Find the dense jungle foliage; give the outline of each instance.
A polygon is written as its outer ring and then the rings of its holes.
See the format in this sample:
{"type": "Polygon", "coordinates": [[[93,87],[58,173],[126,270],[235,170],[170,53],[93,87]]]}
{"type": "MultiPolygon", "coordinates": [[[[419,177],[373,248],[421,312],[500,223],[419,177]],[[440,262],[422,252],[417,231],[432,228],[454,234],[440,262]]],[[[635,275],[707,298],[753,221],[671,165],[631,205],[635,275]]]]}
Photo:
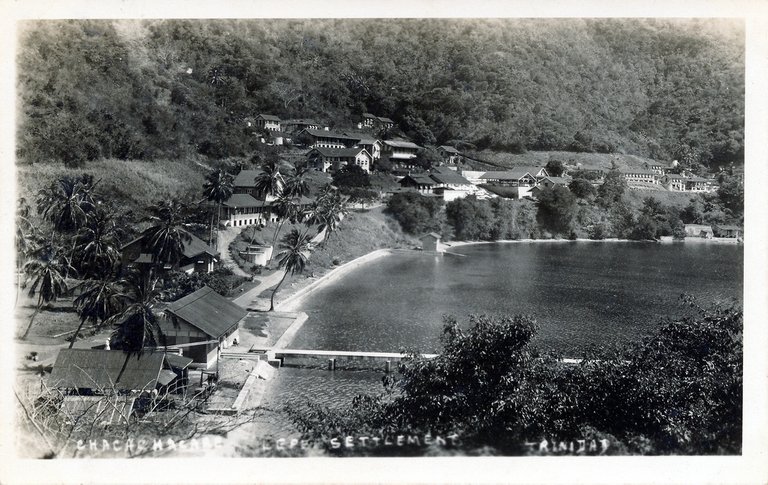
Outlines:
{"type": "Polygon", "coordinates": [[[214,159],[246,155],[255,149],[252,129],[246,129],[245,118],[266,112],[285,118],[312,118],[332,127],[351,127],[365,111],[394,119],[397,128],[420,144],[453,143],[459,146],[515,151],[546,150],[630,153],[660,159],[679,159],[711,166],[743,160],[744,72],[744,29],[740,23],[711,20],[594,20],[498,19],[346,20],[148,21],[31,21],[22,25],[18,57],[19,114],[17,154],[20,162],[63,162],[72,166],[103,158],[152,160],[200,154],[214,159]]]}

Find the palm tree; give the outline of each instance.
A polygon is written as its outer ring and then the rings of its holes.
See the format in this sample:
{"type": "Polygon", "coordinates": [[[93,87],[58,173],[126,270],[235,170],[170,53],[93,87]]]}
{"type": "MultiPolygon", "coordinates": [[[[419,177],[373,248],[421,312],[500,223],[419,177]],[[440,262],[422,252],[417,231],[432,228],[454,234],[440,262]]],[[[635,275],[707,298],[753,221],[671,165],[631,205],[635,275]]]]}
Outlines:
{"type": "Polygon", "coordinates": [[[267,196],[278,197],[282,192],[285,184],[277,161],[268,161],[263,164],[261,168],[262,172],[257,176],[255,178],[255,190],[257,195],[266,201],[267,196]]]}
{"type": "Polygon", "coordinates": [[[122,291],[121,286],[117,283],[108,277],[104,279],[89,280],[84,283],[82,293],[74,300],[73,305],[80,316],[80,323],[70,343],[69,348],[72,348],[85,323],[88,322],[92,325],[104,324],[115,315],[121,312],[124,307],[126,296],[122,291]]]}
{"type": "Polygon", "coordinates": [[[38,298],[36,308],[32,315],[28,326],[21,338],[26,339],[36,317],[43,305],[56,300],[69,290],[64,276],[72,266],[60,248],[49,247],[47,251],[41,251],[40,256],[36,259],[27,262],[24,266],[24,271],[33,281],[28,294],[33,298],[37,292],[38,298]]]}
{"type": "MultiPolygon", "coordinates": [[[[234,189],[234,179],[232,175],[221,169],[210,172],[203,186],[203,194],[208,201],[217,203],[217,222],[216,227],[219,227],[221,216],[221,205],[232,196],[234,189]]],[[[213,222],[211,219],[209,240],[209,245],[212,242],[214,233],[213,228],[213,222]]],[[[217,238],[216,249],[218,249],[218,236],[217,238]]],[[[213,219],[213,214],[210,218],[213,219]]]]}
{"type": "Polygon", "coordinates": [[[81,275],[94,278],[102,278],[111,272],[120,258],[119,245],[119,235],[120,231],[111,215],[106,211],[100,208],[90,214],[87,221],[77,234],[76,240],[77,244],[76,251],[81,275]]]}
{"type": "Polygon", "coordinates": [[[309,212],[305,224],[310,225],[316,224],[318,227],[318,234],[324,231],[322,244],[325,244],[348,211],[346,207],[346,199],[336,189],[327,184],[321,191],[317,199],[313,204],[309,212]]]}
{"type": "Polygon", "coordinates": [[[37,236],[37,231],[29,216],[31,211],[25,197],[18,198],[16,209],[15,234],[16,264],[17,279],[16,292],[16,305],[18,302],[18,298],[22,283],[21,278],[23,273],[22,269],[27,260],[35,248],[34,244],[37,236]]]}
{"type": "Polygon", "coordinates": [[[274,311],[274,299],[277,292],[288,274],[302,273],[308,263],[310,252],[311,237],[306,233],[301,233],[296,229],[294,229],[282,239],[280,246],[281,250],[279,254],[278,268],[285,268],[285,273],[278,284],[273,291],[270,302],[270,307],[269,311],[274,311]]]}
{"type": "Polygon", "coordinates": [[[107,319],[106,323],[116,323],[116,328],[112,334],[110,346],[114,349],[124,351],[126,356],[123,366],[115,381],[119,381],[132,355],[140,355],[146,347],[155,347],[165,342],[165,337],[159,324],[159,317],[154,313],[154,308],[161,293],[157,279],[150,273],[144,273],[137,271],[131,271],[125,278],[118,283],[122,288],[122,299],[124,303],[123,310],[107,319]]]}
{"type": "Polygon", "coordinates": [[[147,208],[149,216],[143,220],[150,222],[151,226],[143,232],[147,239],[147,244],[155,262],[174,266],[183,258],[185,243],[191,242],[191,236],[183,227],[183,215],[186,207],[177,200],[172,199],[168,201],[159,201],[154,205],[147,208]]]}
{"type": "Polygon", "coordinates": [[[295,222],[298,217],[299,209],[300,209],[299,200],[293,197],[283,194],[274,202],[271,207],[278,217],[278,220],[273,237],[272,247],[274,248],[276,243],[279,232],[287,219],[288,221],[295,222]]]}
{"type": "Polygon", "coordinates": [[[307,197],[310,193],[310,187],[305,175],[309,172],[309,166],[305,163],[298,163],[294,166],[294,170],[293,174],[289,175],[285,183],[284,194],[293,197],[307,197]]]}
{"type": "Polygon", "coordinates": [[[93,195],[94,182],[92,176],[84,175],[80,177],[65,176],[38,192],[37,201],[38,213],[51,222],[56,232],[72,233],[81,227],[86,221],[87,215],[95,206],[93,195]]]}

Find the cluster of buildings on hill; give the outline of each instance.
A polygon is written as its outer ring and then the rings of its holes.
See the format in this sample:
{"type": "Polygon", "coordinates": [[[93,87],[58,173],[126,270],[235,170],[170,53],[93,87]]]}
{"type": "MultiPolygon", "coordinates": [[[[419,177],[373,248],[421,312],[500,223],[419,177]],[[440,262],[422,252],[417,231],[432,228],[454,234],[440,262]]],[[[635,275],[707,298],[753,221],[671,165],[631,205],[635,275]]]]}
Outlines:
{"type": "MultiPolygon", "coordinates": [[[[288,143],[304,145],[311,149],[306,155],[310,167],[323,172],[333,172],[347,165],[357,165],[367,173],[373,170],[376,163],[384,157],[390,165],[406,165],[417,156],[424,147],[405,139],[385,139],[374,135],[384,133],[394,127],[394,121],[365,112],[356,127],[367,132],[341,131],[333,131],[317,122],[305,119],[283,120],[273,115],[261,114],[246,122],[252,127],[257,130],[256,134],[267,135],[261,138],[263,142],[281,145],[288,143]]],[[[457,164],[461,157],[459,151],[450,145],[435,148],[446,163],[457,164]]]]}
{"type": "Polygon", "coordinates": [[[669,191],[682,192],[712,192],[717,190],[718,186],[716,179],[699,177],[679,169],[678,162],[674,161],[669,164],[663,164],[656,162],[645,162],[642,169],[623,169],[619,170],[626,180],[629,187],[636,190],[658,190],[662,187],[669,191]]]}

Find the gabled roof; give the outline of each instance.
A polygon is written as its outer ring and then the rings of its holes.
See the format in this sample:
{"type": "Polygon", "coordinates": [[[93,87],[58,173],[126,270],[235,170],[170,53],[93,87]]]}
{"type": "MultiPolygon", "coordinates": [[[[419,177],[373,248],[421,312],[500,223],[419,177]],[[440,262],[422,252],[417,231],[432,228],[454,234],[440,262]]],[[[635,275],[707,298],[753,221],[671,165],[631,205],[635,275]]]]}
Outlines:
{"type": "Polygon", "coordinates": [[[343,149],[335,148],[318,147],[313,149],[306,154],[308,155],[314,152],[319,152],[322,156],[331,157],[339,157],[352,158],[356,156],[361,152],[364,151],[368,153],[366,149],[361,147],[353,148],[341,148],[343,149]]]}
{"type": "Polygon", "coordinates": [[[656,173],[652,171],[641,169],[625,169],[621,168],[623,169],[619,169],[619,172],[623,174],[632,174],[651,175],[656,175],[656,173]]]}
{"type": "Polygon", "coordinates": [[[518,169],[514,169],[506,171],[490,171],[485,173],[479,177],[480,179],[487,180],[491,179],[496,180],[518,180],[522,178],[527,175],[535,179],[535,176],[526,169],[518,169]]]}
{"type": "Polygon", "coordinates": [[[712,183],[716,182],[712,179],[708,179],[700,177],[695,177],[695,176],[687,179],[686,181],[695,182],[699,182],[712,183]]]}
{"type": "Polygon", "coordinates": [[[256,177],[262,173],[262,170],[241,170],[235,177],[233,183],[233,187],[255,187],[256,183],[255,182],[256,177]]]}
{"type": "Polygon", "coordinates": [[[571,178],[561,177],[557,177],[547,176],[543,178],[549,180],[555,184],[564,185],[566,185],[571,182],[571,178]]]}
{"type": "Polygon", "coordinates": [[[443,184],[471,185],[469,181],[457,173],[451,170],[444,172],[439,172],[430,174],[430,177],[437,182],[443,184]]]}
{"type": "Polygon", "coordinates": [[[387,140],[382,143],[389,146],[400,148],[406,148],[421,149],[422,147],[412,142],[397,140],[387,140]]]}
{"type": "Polygon", "coordinates": [[[425,238],[429,236],[435,239],[440,239],[441,237],[441,236],[433,232],[430,232],[421,237],[421,239],[425,238]]]}
{"type": "Polygon", "coordinates": [[[291,119],[289,120],[284,120],[282,123],[286,125],[311,125],[318,126],[321,124],[320,123],[307,119],[291,119]]]}
{"type": "Polygon", "coordinates": [[[409,179],[413,180],[417,185],[436,185],[436,181],[432,179],[429,175],[421,174],[410,174],[403,178],[401,181],[401,184],[403,180],[409,179]]]}
{"type": "Polygon", "coordinates": [[[269,205],[267,202],[256,199],[249,194],[233,194],[228,200],[223,203],[224,206],[235,208],[258,207],[263,207],[269,205]]]}
{"type": "Polygon", "coordinates": [[[183,320],[187,322],[213,338],[218,338],[226,334],[242,320],[247,314],[246,310],[220,295],[208,286],[204,287],[172,303],[165,309],[165,313],[183,320]]]}
{"type": "Polygon", "coordinates": [[[333,132],[324,130],[307,128],[302,131],[315,137],[322,138],[330,138],[346,140],[357,140],[358,138],[347,136],[343,134],[333,132]]]}
{"type": "Polygon", "coordinates": [[[362,117],[365,118],[371,118],[375,119],[378,118],[374,115],[370,113],[363,113],[362,117]]]}
{"type": "Polygon", "coordinates": [[[280,118],[276,116],[267,114],[258,114],[255,118],[260,118],[269,121],[275,121],[279,122],[280,118]]]}
{"type": "MultiPolygon", "coordinates": [[[[183,229],[180,229],[181,232],[189,236],[189,240],[182,242],[184,246],[183,253],[184,257],[189,258],[193,258],[201,254],[206,253],[215,257],[219,256],[219,253],[205,242],[193,234],[183,229]]],[[[139,241],[143,241],[148,236],[144,233],[138,237],[122,246],[120,250],[124,250],[129,246],[139,241]]],[[[151,256],[143,252],[135,262],[141,263],[148,262],[152,262],[151,256]]]]}
{"type": "Polygon", "coordinates": [[[665,176],[669,179],[686,179],[686,177],[680,174],[668,174],[665,176]]]}
{"type": "Polygon", "coordinates": [[[120,390],[152,390],[156,388],[164,360],[164,353],[155,351],[130,356],[119,382],[117,379],[126,359],[126,353],[118,350],[84,349],[61,349],[55,362],[49,381],[54,387],[67,388],[108,389],[114,388],[120,390]]]}
{"type": "Polygon", "coordinates": [[[390,123],[394,124],[394,121],[388,118],[384,117],[377,117],[378,120],[383,123],[390,123]]]}
{"type": "Polygon", "coordinates": [[[450,153],[459,154],[459,152],[455,147],[451,146],[441,145],[443,146],[439,146],[438,148],[450,153]]]}

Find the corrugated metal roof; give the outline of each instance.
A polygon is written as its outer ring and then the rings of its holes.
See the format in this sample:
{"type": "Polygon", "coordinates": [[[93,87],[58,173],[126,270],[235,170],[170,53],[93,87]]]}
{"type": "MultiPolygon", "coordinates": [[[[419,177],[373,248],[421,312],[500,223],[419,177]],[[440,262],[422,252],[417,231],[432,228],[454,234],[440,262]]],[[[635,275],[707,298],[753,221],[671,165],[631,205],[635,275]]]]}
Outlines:
{"type": "Polygon", "coordinates": [[[233,186],[238,187],[255,187],[256,183],[255,182],[256,177],[262,173],[262,170],[241,170],[235,177],[233,182],[233,186]]]}
{"type": "Polygon", "coordinates": [[[275,121],[279,122],[280,120],[280,118],[274,115],[264,114],[261,114],[257,115],[257,118],[261,118],[265,120],[271,121],[275,121]]]}
{"type": "Polygon", "coordinates": [[[312,129],[306,128],[308,129],[302,130],[313,136],[321,138],[330,138],[346,140],[356,140],[357,138],[344,135],[339,133],[323,130],[316,129],[312,129]]]}
{"type": "Polygon", "coordinates": [[[250,207],[263,207],[269,205],[267,202],[256,199],[249,194],[233,194],[228,200],[223,203],[224,206],[235,208],[250,207]]]}
{"type": "Polygon", "coordinates": [[[190,237],[190,240],[184,242],[184,256],[188,258],[193,258],[202,254],[207,254],[216,257],[220,254],[205,242],[193,234],[186,231],[182,231],[187,233],[190,237]]]}
{"type": "Polygon", "coordinates": [[[166,313],[177,317],[192,325],[213,338],[218,338],[224,335],[230,330],[237,325],[240,320],[246,316],[246,310],[220,295],[208,286],[204,287],[172,303],[165,309],[166,313]]]}
{"type": "Polygon", "coordinates": [[[443,145],[439,147],[439,148],[447,152],[452,153],[458,154],[459,152],[455,147],[443,145]]]}
{"type": "Polygon", "coordinates": [[[503,171],[492,171],[486,172],[478,178],[485,180],[493,179],[496,180],[518,180],[526,175],[535,178],[534,175],[525,169],[513,169],[515,170],[503,171]]]}
{"type": "Polygon", "coordinates": [[[443,184],[471,185],[469,181],[457,173],[452,171],[446,171],[448,172],[434,173],[430,174],[430,177],[437,182],[443,184]]]}
{"type": "Polygon", "coordinates": [[[193,362],[193,359],[191,358],[172,353],[166,353],[165,355],[166,361],[170,366],[176,368],[181,369],[185,368],[193,362]]]}
{"type": "Polygon", "coordinates": [[[126,360],[126,353],[118,350],[83,349],[61,349],[57,357],[49,381],[53,387],[68,388],[109,389],[113,387],[118,390],[151,390],[156,388],[158,376],[163,366],[164,354],[160,352],[146,352],[140,355],[131,355],[121,377],[120,372],[126,360]]]}
{"type": "Polygon", "coordinates": [[[421,149],[420,146],[412,142],[396,140],[387,140],[383,142],[383,143],[389,146],[399,148],[408,148],[421,149]]]}

